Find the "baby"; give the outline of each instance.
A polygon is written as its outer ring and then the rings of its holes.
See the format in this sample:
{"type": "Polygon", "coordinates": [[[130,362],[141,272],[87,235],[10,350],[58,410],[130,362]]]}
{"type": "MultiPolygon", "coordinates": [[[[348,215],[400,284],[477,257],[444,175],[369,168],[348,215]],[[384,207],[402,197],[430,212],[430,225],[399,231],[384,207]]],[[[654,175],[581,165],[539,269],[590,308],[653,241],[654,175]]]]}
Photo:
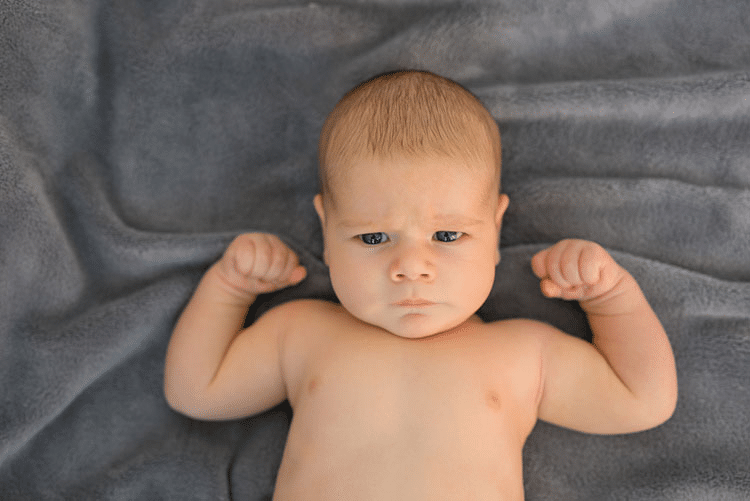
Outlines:
{"type": "Polygon", "coordinates": [[[490,293],[498,263],[501,221],[510,199],[500,192],[500,137],[496,122],[476,98],[459,84],[427,72],[405,71],[383,75],[354,88],[337,105],[323,126],[319,148],[321,191],[313,200],[324,234],[324,257],[339,304],[316,300],[295,300],[272,309],[243,330],[245,315],[258,295],[295,285],[307,276],[295,253],[273,234],[240,234],[205,275],[177,323],[168,348],[164,387],[170,407],[193,418],[214,420],[240,418],[265,411],[288,399],[294,412],[276,484],[274,500],[523,500],[522,448],[537,419],[584,432],[606,434],[635,432],[659,425],[672,416],[677,396],[675,363],[668,338],[633,277],[594,242],[566,239],[536,254],[530,263],[545,296],[579,301],[594,333],[593,345],[535,320],[517,319],[485,323],[475,314],[490,293]]]}

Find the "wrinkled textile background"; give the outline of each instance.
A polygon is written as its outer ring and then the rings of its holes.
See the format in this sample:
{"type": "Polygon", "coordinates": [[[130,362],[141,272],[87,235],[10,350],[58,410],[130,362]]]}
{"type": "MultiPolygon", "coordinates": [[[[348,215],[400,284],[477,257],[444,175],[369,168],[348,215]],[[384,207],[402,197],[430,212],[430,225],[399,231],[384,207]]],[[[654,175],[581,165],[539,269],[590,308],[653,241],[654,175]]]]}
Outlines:
{"type": "Polygon", "coordinates": [[[677,358],[681,396],[674,418],[658,429],[627,436],[589,436],[539,423],[523,450],[527,500],[745,500],[750,498],[750,5],[746,0],[568,0],[426,1],[118,0],[0,0],[0,500],[207,500],[270,499],[290,417],[288,405],[249,419],[222,423],[196,422],[169,410],[162,396],[163,361],[172,326],[203,272],[237,233],[251,230],[274,231],[298,250],[311,275],[300,287],[263,299],[258,310],[297,297],[333,297],[322,258],[321,233],[311,202],[316,190],[316,141],[322,121],[340,96],[358,82],[382,71],[422,67],[458,80],[476,93],[496,117],[503,133],[504,189],[510,196],[495,289],[481,313],[487,320],[523,316],[547,321],[583,338],[589,334],[577,305],[542,298],[528,262],[533,252],[564,237],[588,238],[604,245],[638,280],[669,333],[677,358]]]}

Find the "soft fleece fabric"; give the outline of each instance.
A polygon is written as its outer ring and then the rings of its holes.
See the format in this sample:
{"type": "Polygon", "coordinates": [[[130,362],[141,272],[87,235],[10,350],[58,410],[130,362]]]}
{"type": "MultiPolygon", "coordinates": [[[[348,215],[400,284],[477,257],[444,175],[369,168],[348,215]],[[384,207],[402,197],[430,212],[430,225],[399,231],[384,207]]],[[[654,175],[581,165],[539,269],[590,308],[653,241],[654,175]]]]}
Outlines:
{"type": "Polygon", "coordinates": [[[665,326],[676,354],[681,396],[674,417],[660,428],[627,436],[590,436],[539,423],[524,449],[526,500],[750,500],[750,31],[750,4],[745,0],[420,1],[126,0],[1,0],[0,5],[0,498],[6,500],[255,500],[270,499],[291,413],[286,405],[254,418],[224,423],[199,423],[170,411],[162,396],[163,359],[173,323],[205,270],[237,232],[255,230],[276,232],[298,250],[311,275],[301,286],[264,299],[251,315],[293,297],[333,298],[322,259],[321,232],[311,202],[316,192],[316,141],[323,119],[342,94],[358,82],[380,72],[401,68],[425,68],[462,82],[484,101],[502,128],[504,148],[503,190],[510,195],[495,289],[481,313],[486,320],[522,316],[545,320],[583,338],[589,333],[577,305],[543,298],[528,263],[534,252],[564,237],[597,240],[635,275],[665,326]]]}

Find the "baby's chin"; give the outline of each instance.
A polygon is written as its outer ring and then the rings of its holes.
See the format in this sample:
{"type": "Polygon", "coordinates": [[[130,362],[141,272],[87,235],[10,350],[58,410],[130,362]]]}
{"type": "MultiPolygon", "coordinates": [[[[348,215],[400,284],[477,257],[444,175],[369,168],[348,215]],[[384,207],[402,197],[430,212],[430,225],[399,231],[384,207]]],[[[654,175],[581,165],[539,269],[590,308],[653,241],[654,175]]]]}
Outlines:
{"type": "Polygon", "coordinates": [[[372,325],[379,327],[391,334],[404,339],[424,339],[441,335],[449,334],[454,331],[460,330],[473,315],[464,316],[447,320],[431,318],[427,315],[413,314],[411,315],[405,315],[387,322],[380,321],[368,322],[372,325]]]}

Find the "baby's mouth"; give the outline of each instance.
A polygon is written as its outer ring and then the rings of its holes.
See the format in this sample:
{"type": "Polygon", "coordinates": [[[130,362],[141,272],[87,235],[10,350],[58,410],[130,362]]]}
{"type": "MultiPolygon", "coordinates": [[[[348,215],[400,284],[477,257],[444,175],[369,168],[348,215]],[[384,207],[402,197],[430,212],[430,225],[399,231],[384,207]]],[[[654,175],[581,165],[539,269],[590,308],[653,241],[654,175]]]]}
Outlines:
{"type": "Polygon", "coordinates": [[[436,303],[423,299],[408,299],[394,303],[392,303],[396,306],[405,307],[412,307],[410,308],[419,307],[426,307],[434,305],[436,303]]]}

